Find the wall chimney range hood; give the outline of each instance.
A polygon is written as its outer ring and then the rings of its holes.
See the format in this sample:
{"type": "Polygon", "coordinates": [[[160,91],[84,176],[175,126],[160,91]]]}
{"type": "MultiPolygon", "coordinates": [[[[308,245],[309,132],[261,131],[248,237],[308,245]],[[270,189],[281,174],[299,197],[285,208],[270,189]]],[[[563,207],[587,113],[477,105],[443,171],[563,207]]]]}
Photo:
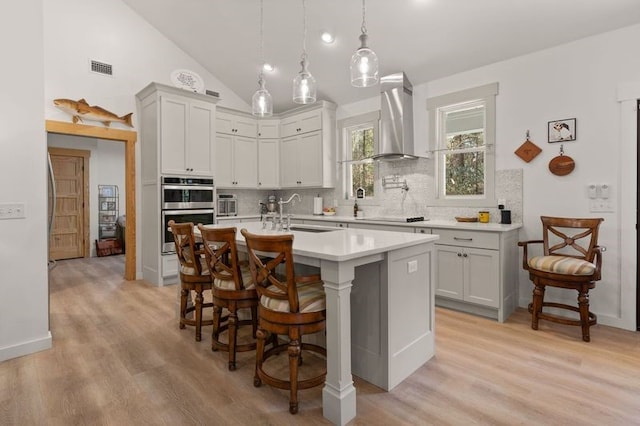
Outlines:
{"type": "Polygon", "coordinates": [[[379,140],[378,151],[371,159],[380,161],[387,161],[403,159],[416,159],[414,152],[413,127],[413,109],[412,86],[404,72],[383,76],[380,81],[381,89],[381,132],[379,140]]]}

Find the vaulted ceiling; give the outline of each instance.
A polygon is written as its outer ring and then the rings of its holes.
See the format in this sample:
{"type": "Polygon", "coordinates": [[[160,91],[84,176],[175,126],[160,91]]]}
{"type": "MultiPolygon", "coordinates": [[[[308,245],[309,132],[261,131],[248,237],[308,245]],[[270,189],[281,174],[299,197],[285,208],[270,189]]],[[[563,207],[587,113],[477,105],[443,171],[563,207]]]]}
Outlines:
{"type": "MultiPolygon", "coordinates": [[[[370,47],[377,53],[380,63],[380,76],[403,70],[414,85],[600,33],[635,24],[640,22],[640,0],[367,0],[366,5],[366,23],[370,47]]],[[[260,0],[123,0],[130,7],[202,65],[248,103],[257,88],[257,77],[262,60],[260,56],[260,0]]],[[[349,60],[358,47],[362,18],[362,2],[358,0],[306,0],[307,20],[307,51],[309,59],[309,70],[317,80],[318,98],[342,104],[376,96],[380,87],[352,88],[349,81],[349,60]],[[336,37],[332,44],[324,44],[320,39],[320,33],[326,29],[336,37]]],[[[267,87],[273,97],[275,113],[296,106],[292,101],[292,80],[299,70],[303,41],[303,15],[302,0],[264,0],[264,55],[266,60],[276,66],[275,71],[266,75],[267,87]]]]}

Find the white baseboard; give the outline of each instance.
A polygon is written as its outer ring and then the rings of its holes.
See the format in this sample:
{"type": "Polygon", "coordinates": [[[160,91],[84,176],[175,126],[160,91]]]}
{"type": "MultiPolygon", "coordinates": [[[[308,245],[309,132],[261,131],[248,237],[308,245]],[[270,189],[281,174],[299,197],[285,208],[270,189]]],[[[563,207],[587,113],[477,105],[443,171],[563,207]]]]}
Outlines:
{"type": "Polygon", "coordinates": [[[46,336],[33,340],[6,347],[0,348],[0,362],[14,358],[49,349],[52,347],[52,336],[50,331],[48,331],[46,336]]]}

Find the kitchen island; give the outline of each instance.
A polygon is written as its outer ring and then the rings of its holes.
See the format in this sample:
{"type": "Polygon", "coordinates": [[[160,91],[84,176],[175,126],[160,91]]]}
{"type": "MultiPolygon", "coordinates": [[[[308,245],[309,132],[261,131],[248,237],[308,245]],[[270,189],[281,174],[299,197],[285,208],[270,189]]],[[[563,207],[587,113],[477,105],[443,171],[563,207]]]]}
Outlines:
{"type": "MultiPolygon", "coordinates": [[[[294,236],[293,250],[295,262],[320,268],[326,295],[327,320],[326,329],[327,361],[327,375],[323,393],[323,415],[335,424],[345,424],[356,416],[356,391],[353,384],[352,373],[386,390],[391,390],[432,357],[435,351],[434,326],[434,243],[439,237],[434,235],[399,233],[385,231],[298,226],[291,231],[294,236]]],[[[279,231],[263,230],[260,222],[226,223],[222,225],[207,225],[221,227],[234,226],[238,228],[237,242],[241,251],[247,246],[239,231],[242,227],[256,234],[272,234],[279,231]]]]}

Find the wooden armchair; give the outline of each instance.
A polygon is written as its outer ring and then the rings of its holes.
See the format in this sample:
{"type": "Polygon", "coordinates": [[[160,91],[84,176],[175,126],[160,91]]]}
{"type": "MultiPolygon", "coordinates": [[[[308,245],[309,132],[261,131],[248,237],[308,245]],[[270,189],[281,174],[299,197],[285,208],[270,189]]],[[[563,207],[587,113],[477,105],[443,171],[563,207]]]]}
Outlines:
{"type": "Polygon", "coordinates": [[[582,339],[586,342],[590,341],[590,326],[597,323],[597,316],[589,310],[589,290],[595,287],[595,282],[601,279],[601,250],[597,244],[599,224],[605,219],[599,218],[563,218],[542,216],[543,240],[535,240],[519,242],[519,246],[523,247],[523,269],[529,271],[529,276],[534,285],[533,298],[527,309],[532,313],[532,329],[537,330],[539,319],[570,325],[582,326],[582,339]],[[546,286],[578,290],[578,306],[543,301],[546,286]],[[543,306],[579,312],[579,320],[544,312],[543,306]],[[543,255],[528,258],[528,247],[532,244],[543,244],[543,255]]]}
{"type": "Polygon", "coordinates": [[[213,278],[213,286],[212,291],[214,315],[213,319],[212,350],[222,349],[228,351],[229,356],[228,367],[232,371],[236,369],[236,352],[250,351],[256,348],[255,341],[239,345],[237,343],[237,333],[240,325],[252,325],[252,335],[255,339],[257,328],[257,315],[258,297],[249,267],[248,262],[239,260],[236,244],[236,228],[208,228],[198,224],[202,238],[207,264],[213,278]],[[238,309],[248,308],[251,312],[251,319],[238,320],[238,309]],[[219,335],[226,330],[228,334],[227,343],[220,341],[219,335]],[[229,313],[224,323],[222,313],[223,308],[227,309],[229,313]]]}
{"type": "Polygon", "coordinates": [[[173,233],[177,256],[180,264],[179,273],[181,285],[180,298],[180,311],[179,328],[184,329],[186,324],[195,326],[196,336],[196,341],[201,341],[201,330],[202,326],[213,325],[213,319],[203,320],[202,316],[203,308],[212,307],[213,303],[204,303],[203,291],[212,289],[212,279],[204,257],[204,252],[196,243],[193,229],[194,223],[176,223],[172,220],[167,223],[173,233]],[[187,308],[187,300],[192,290],[196,293],[195,305],[187,308]],[[195,311],[195,319],[187,318],[187,314],[195,311]]]}
{"type": "Polygon", "coordinates": [[[277,388],[290,390],[289,412],[293,414],[298,413],[298,389],[306,389],[323,384],[326,376],[326,366],[319,375],[298,381],[298,368],[302,361],[302,351],[306,350],[318,353],[326,358],[326,349],[310,343],[302,343],[302,335],[325,331],[326,317],[326,305],[323,284],[319,275],[303,277],[294,275],[294,260],[292,255],[293,235],[289,234],[275,235],[257,235],[249,233],[245,228],[240,231],[245,238],[249,256],[250,270],[260,298],[259,311],[259,322],[257,334],[256,367],[253,385],[259,387],[263,382],[277,388]],[[289,380],[284,380],[268,374],[262,366],[268,358],[287,349],[289,357],[289,380]],[[288,336],[289,342],[278,345],[275,339],[273,347],[265,352],[265,342],[268,334],[288,336]],[[284,265],[285,277],[276,275],[276,267],[284,265]]]}

